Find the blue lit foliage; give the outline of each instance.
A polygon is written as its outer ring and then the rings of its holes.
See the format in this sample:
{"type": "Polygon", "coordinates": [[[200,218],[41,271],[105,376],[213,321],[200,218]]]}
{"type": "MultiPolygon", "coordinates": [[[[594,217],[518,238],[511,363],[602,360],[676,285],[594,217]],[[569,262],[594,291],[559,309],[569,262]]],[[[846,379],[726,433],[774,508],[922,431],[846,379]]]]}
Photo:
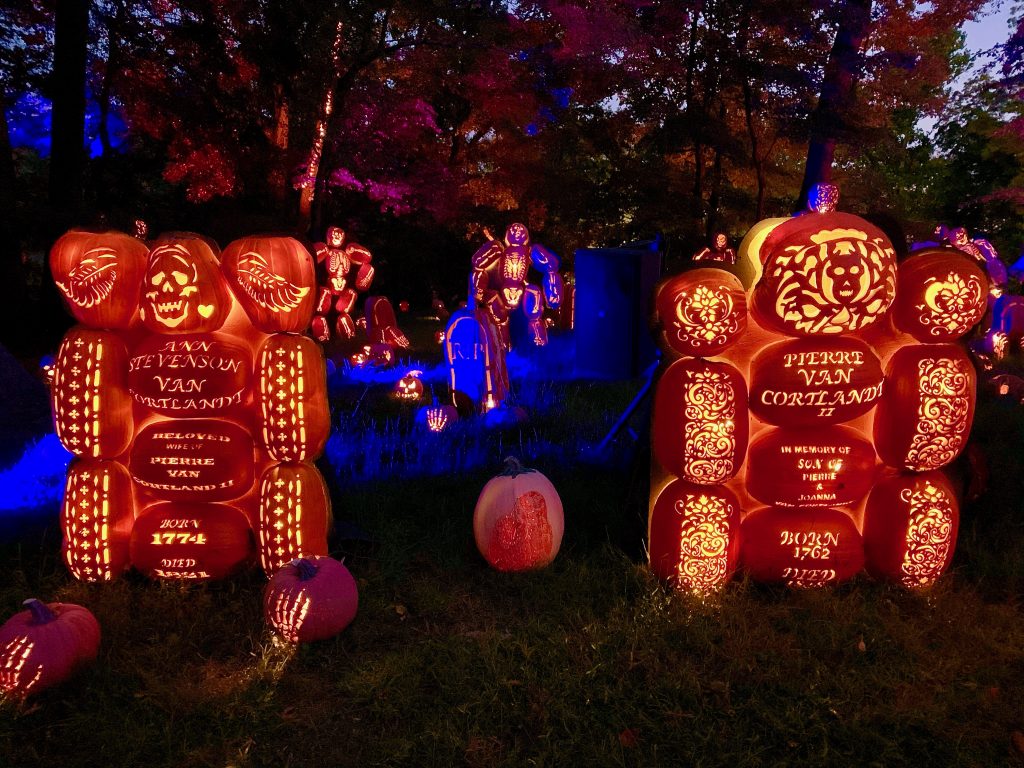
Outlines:
{"type": "Polygon", "coordinates": [[[44,436],[36,442],[28,445],[20,459],[12,466],[0,472],[0,512],[8,512],[38,508],[42,512],[51,513],[50,505],[59,504],[63,495],[65,475],[72,456],[63,446],[55,434],[51,433],[44,436]]]}
{"type": "MultiPolygon", "coordinates": [[[[46,158],[50,152],[51,117],[52,107],[51,101],[38,93],[27,92],[20,95],[6,111],[12,147],[31,149],[46,158]]],[[[87,91],[85,138],[84,143],[91,157],[97,157],[103,152],[99,136],[100,112],[98,105],[87,91]]],[[[108,127],[112,148],[119,150],[127,141],[127,126],[116,112],[112,111],[108,116],[108,127]]]]}

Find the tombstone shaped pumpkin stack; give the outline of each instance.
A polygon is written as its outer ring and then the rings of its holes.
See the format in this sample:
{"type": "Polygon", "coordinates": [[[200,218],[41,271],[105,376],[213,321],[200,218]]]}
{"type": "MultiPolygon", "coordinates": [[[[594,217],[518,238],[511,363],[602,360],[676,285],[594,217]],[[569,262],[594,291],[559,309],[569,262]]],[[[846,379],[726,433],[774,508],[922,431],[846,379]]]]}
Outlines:
{"type": "Polygon", "coordinates": [[[897,267],[894,247],[882,231],[859,217],[834,211],[838,192],[828,184],[814,188],[807,214],[761,222],[744,238],[735,270],[701,267],[669,278],[659,289],[656,305],[659,338],[667,354],[655,395],[649,547],[653,572],[684,590],[704,595],[719,589],[741,565],[754,579],[807,587],[839,583],[863,570],[914,588],[931,584],[950,563],[956,536],[959,502],[941,470],[964,449],[975,403],[975,374],[959,341],[983,317],[986,303],[985,277],[980,268],[953,248],[934,248],[914,253],[897,267]]]}
{"type": "Polygon", "coordinates": [[[52,274],[78,324],[66,334],[57,356],[52,395],[57,435],[76,457],[68,471],[62,514],[65,562],[74,577],[88,581],[112,581],[130,565],[151,577],[173,579],[220,579],[256,561],[269,573],[296,557],[325,554],[330,505],[323,479],[311,462],[322,452],[329,429],[324,362],[319,346],[302,333],[310,323],[316,297],[313,259],[298,241],[285,237],[247,237],[234,242],[219,257],[215,245],[194,234],[162,236],[149,247],[126,234],[71,232],[55,243],[50,259],[52,274]]]}

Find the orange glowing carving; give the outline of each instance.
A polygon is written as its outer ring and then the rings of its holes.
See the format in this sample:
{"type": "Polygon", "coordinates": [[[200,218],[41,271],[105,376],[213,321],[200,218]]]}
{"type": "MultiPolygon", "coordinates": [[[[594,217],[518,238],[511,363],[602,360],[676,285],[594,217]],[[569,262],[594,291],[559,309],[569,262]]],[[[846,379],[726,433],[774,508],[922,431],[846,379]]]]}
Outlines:
{"type": "Polygon", "coordinates": [[[102,460],[80,460],[69,469],[62,508],[61,521],[64,537],[63,554],[65,563],[73,576],[84,581],[109,581],[120,576],[128,565],[128,541],[133,519],[133,504],[130,478],[125,470],[117,462],[102,460]]]}
{"type": "Polygon", "coordinates": [[[302,628],[309,613],[312,603],[311,599],[305,590],[300,590],[296,592],[276,592],[269,606],[269,620],[282,637],[289,642],[296,643],[300,641],[302,628]]]}
{"type": "Polygon", "coordinates": [[[685,500],[676,501],[676,512],[681,516],[680,529],[679,563],[677,569],[677,586],[697,595],[707,595],[721,588],[729,577],[730,520],[735,514],[735,508],[721,496],[687,494],[685,500]]]}
{"type": "Polygon", "coordinates": [[[905,463],[908,468],[917,471],[936,469],[950,463],[963,448],[971,423],[971,396],[973,392],[973,379],[959,360],[941,357],[918,360],[918,377],[920,392],[917,427],[910,444],[905,463]]]}
{"type": "Polygon", "coordinates": [[[943,571],[953,543],[953,514],[952,503],[947,494],[930,482],[920,489],[905,488],[899,497],[910,505],[910,515],[906,535],[906,548],[901,569],[903,585],[911,588],[928,586],[933,583],[943,571]]]}
{"type": "Polygon", "coordinates": [[[258,399],[260,407],[262,442],[274,459],[286,461],[302,461],[317,455],[322,451],[329,429],[329,415],[325,387],[326,376],[322,351],[308,338],[281,334],[269,337],[259,352],[258,361],[258,399]]]}
{"type": "Polygon", "coordinates": [[[683,477],[697,483],[711,484],[722,482],[736,473],[734,459],[736,452],[735,426],[736,410],[736,392],[725,375],[715,371],[688,371],[686,376],[685,413],[686,420],[683,436],[683,454],[684,466],[683,477]]]}
{"type": "Polygon", "coordinates": [[[308,464],[278,464],[267,470],[260,481],[258,536],[260,563],[265,573],[270,574],[295,558],[327,555],[326,536],[330,515],[329,497],[322,478],[316,468],[308,464]]]}
{"type": "Polygon", "coordinates": [[[717,345],[721,339],[726,338],[738,332],[741,318],[734,310],[734,301],[728,290],[724,288],[717,290],[705,285],[699,285],[691,295],[681,295],[676,311],[676,319],[673,323],[678,337],[688,339],[696,346],[706,345],[711,346],[717,345]]]}
{"type": "Polygon", "coordinates": [[[31,669],[26,670],[26,666],[34,654],[35,642],[25,635],[9,640],[0,650],[0,691],[11,693],[18,692],[23,695],[28,695],[37,687],[43,675],[44,664],[35,665],[34,673],[31,669]]]}
{"type": "Polygon", "coordinates": [[[980,279],[973,275],[964,276],[950,271],[943,281],[936,278],[927,280],[923,303],[918,305],[921,326],[929,327],[931,335],[944,337],[948,334],[954,337],[962,336],[979,320],[985,306],[985,287],[980,279]]]}
{"type": "Polygon", "coordinates": [[[310,286],[298,286],[271,270],[265,257],[258,252],[249,251],[239,256],[238,267],[239,283],[245,292],[257,305],[274,313],[282,312],[286,313],[295,309],[310,291],[310,286]]]}
{"type": "Polygon", "coordinates": [[[101,246],[85,252],[76,266],[69,271],[66,282],[55,281],[58,288],[70,302],[81,308],[91,308],[107,300],[112,291],[118,276],[118,257],[110,248],[101,246]]]}
{"type": "Polygon", "coordinates": [[[835,569],[821,569],[788,567],[783,570],[783,579],[785,584],[791,588],[806,589],[820,588],[825,587],[837,581],[837,573],[835,569]]]}

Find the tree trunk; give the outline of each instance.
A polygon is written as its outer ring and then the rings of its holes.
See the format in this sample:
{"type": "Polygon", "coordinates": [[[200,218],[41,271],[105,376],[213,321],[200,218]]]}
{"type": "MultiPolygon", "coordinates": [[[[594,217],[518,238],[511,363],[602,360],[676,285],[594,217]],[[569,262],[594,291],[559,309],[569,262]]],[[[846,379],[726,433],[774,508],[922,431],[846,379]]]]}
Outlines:
{"type": "Polygon", "coordinates": [[[54,62],[52,78],[52,119],[49,185],[49,199],[54,215],[53,223],[58,233],[72,223],[80,213],[83,199],[85,103],[86,66],[89,8],[89,0],[56,0],[54,62]]]}
{"type": "Polygon", "coordinates": [[[18,228],[19,218],[16,214],[16,173],[6,116],[6,106],[0,98],[0,209],[5,213],[0,216],[0,328],[3,334],[3,342],[17,352],[21,350],[13,346],[11,342],[22,341],[24,328],[26,289],[21,257],[21,240],[18,228]]]}
{"type": "Polygon", "coordinates": [[[853,108],[855,85],[862,61],[862,49],[869,30],[871,17],[872,0],[845,0],[836,4],[840,13],[837,34],[826,65],[819,100],[810,120],[810,137],[804,177],[796,210],[805,209],[810,189],[816,183],[830,181],[836,143],[845,134],[853,108]]]}

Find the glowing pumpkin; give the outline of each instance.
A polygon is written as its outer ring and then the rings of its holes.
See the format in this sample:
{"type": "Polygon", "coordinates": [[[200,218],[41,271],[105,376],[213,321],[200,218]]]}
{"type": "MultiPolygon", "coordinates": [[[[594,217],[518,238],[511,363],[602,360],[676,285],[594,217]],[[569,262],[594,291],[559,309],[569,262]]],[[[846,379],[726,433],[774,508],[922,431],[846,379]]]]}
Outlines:
{"type": "Polygon", "coordinates": [[[75,455],[103,458],[112,458],[122,453],[129,445],[134,425],[132,416],[131,399],[126,386],[127,352],[121,339],[113,332],[73,328],[64,337],[56,359],[51,393],[56,433],[65,447],[75,455]]]}
{"type": "Polygon", "coordinates": [[[746,488],[751,495],[766,504],[790,507],[811,507],[853,505],[867,494],[875,479],[875,451],[871,444],[849,428],[831,426],[819,428],[784,428],[772,429],[761,434],[751,444],[746,463],[746,488]]]}
{"type": "Polygon", "coordinates": [[[340,633],[353,621],[358,609],[358,589],[355,580],[343,564],[328,557],[308,557],[294,560],[286,564],[271,577],[264,593],[264,613],[267,620],[288,642],[296,643],[327,639],[340,633]]]}
{"type": "Polygon", "coordinates": [[[897,296],[893,314],[894,322],[899,329],[911,334],[919,341],[927,343],[956,341],[970,331],[982,318],[987,308],[988,292],[987,277],[982,267],[955,249],[929,249],[913,254],[899,265],[897,296]]]}
{"type": "Polygon", "coordinates": [[[649,544],[651,569],[658,577],[668,581],[681,590],[704,596],[720,590],[734,574],[737,565],[740,541],[740,507],[734,495],[724,487],[697,486],[676,479],[666,486],[658,496],[651,515],[649,544]]]}
{"type": "Polygon", "coordinates": [[[695,359],[682,359],[673,363],[664,374],[658,384],[654,407],[653,444],[655,456],[663,468],[680,478],[696,484],[717,484],[735,476],[742,464],[746,450],[748,436],[747,389],[740,372],[728,364],[695,359]]]}
{"type": "Polygon", "coordinates": [[[120,232],[113,231],[98,233],[73,230],[60,237],[51,249],[49,263],[52,276],[74,318],[82,324],[105,329],[126,329],[136,320],[140,290],[147,263],[148,248],[140,240],[120,232]]]}
{"type": "Polygon", "coordinates": [[[959,522],[959,507],[956,496],[949,482],[940,471],[908,475],[903,474],[883,480],[872,491],[866,507],[863,532],[868,572],[875,577],[897,582],[910,589],[929,587],[948,567],[953,557],[959,522]]]}
{"type": "Polygon", "coordinates": [[[747,323],[747,305],[745,292],[738,278],[723,269],[703,268],[685,272],[670,279],[659,289],[656,300],[661,339],[665,346],[677,353],[701,357],[713,356],[730,346],[745,332],[747,323]]]}
{"type": "Polygon", "coordinates": [[[964,351],[958,346],[943,344],[939,345],[917,345],[898,349],[891,358],[886,368],[885,392],[875,413],[874,426],[875,448],[882,461],[895,468],[919,471],[938,469],[954,460],[966,444],[973,418],[976,396],[976,376],[974,368],[964,351]]]}
{"type": "Polygon", "coordinates": [[[549,480],[538,471],[523,467],[516,459],[506,459],[505,470],[486,484],[476,503],[473,519],[474,536],[478,549],[490,565],[500,571],[522,571],[546,567],[554,558],[559,550],[564,530],[564,519],[561,501],[557,492],[549,480]]]}
{"type": "Polygon", "coordinates": [[[843,582],[857,574],[864,567],[864,548],[862,539],[852,519],[844,511],[828,508],[799,509],[783,508],[764,508],[747,515],[741,525],[741,565],[755,580],[783,582],[792,587],[819,587],[843,582]]]}
{"type": "Polygon", "coordinates": [[[130,551],[132,566],[151,578],[191,580],[222,579],[247,565],[253,554],[253,536],[248,520],[238,509],[222,504],[187,502],[166,502],[149,507],[137,518],[131,534],[130,551]]]}
{"type": "Polygon", "coordinates": [[[393,391],[393,396],[399,400],[414,401],[419,400],[422,396],[424,392],[424,385],[420,379],[421,371],[414,370],[409,372],[404,376],[398,380],[393,391]]]}
{"type": "Polygon", "coordinates": [[[880,362],[867,344],[855,338],[804,338],[779,342],[771,345],[755,356],[751,363],[750,388],[750,411],[763,421],[780,426],[819,426],[847,421],[868,412],[881,399],[883,388],[883,374],[880,362]]]}
{"type": "Polygon", "coordinates": [[[310,325],[317,297],[315,264],[309,252],[299,241],[289,237],[249,236],[234,241],[224,249],[221,260],[228,283],[241,305],[257,328],[266,333],[301,333],[310,325]]]}
{"type": "Polygon", "coordinates": [[[330,428],[330,416],[326,390],[326,373],[322,349],[311,338],[278,333],[266,339],[257,356],[258,400],[261,418],[261,443],[274,458],[281,461],[302,461],[319,455],[323,450],[330,428]]]}
{"type": "Polygon", "coordinates": [[[82,606],[66,603],[45,604],[34,598],[23,602],[27,609],[14,615],[0,627],[0,691],[23,697],[66,681],[79,669],[93,662],[97,657],[100,641],[100,627],[92,613],[82,606]]]}
{"type": "Polygon", "coordinates": [[[282,463],[266,469],[260,481],[259,502],[258,541],[260,565],[269,576],[295,557],[327,555],[327,536],[331,515],[330,498],[322,476],[312,465],[301,463],[282,463]]]}
{"type": "Polygon", "coordinates": [[[198,236],[183,234],[160,239],[150,251],[142,289],[140,313],[146,328],[153,333],[188,333],[217,331],[223,324],[231,307],[230,294],[215,253],[214,246],[198,236]]]}
{"type": "Polygon", "coordinates": [[[123,466],[116,462],[99,459],[78,459],[69,467],[61,511],[61,526],[64,534],[63,557],[68,569],[75,578],[85,581],[110,581],[119,577],[127,568],[129,561],[129,538],[134,519],[134,504],[131,478],[123,466]]]}

